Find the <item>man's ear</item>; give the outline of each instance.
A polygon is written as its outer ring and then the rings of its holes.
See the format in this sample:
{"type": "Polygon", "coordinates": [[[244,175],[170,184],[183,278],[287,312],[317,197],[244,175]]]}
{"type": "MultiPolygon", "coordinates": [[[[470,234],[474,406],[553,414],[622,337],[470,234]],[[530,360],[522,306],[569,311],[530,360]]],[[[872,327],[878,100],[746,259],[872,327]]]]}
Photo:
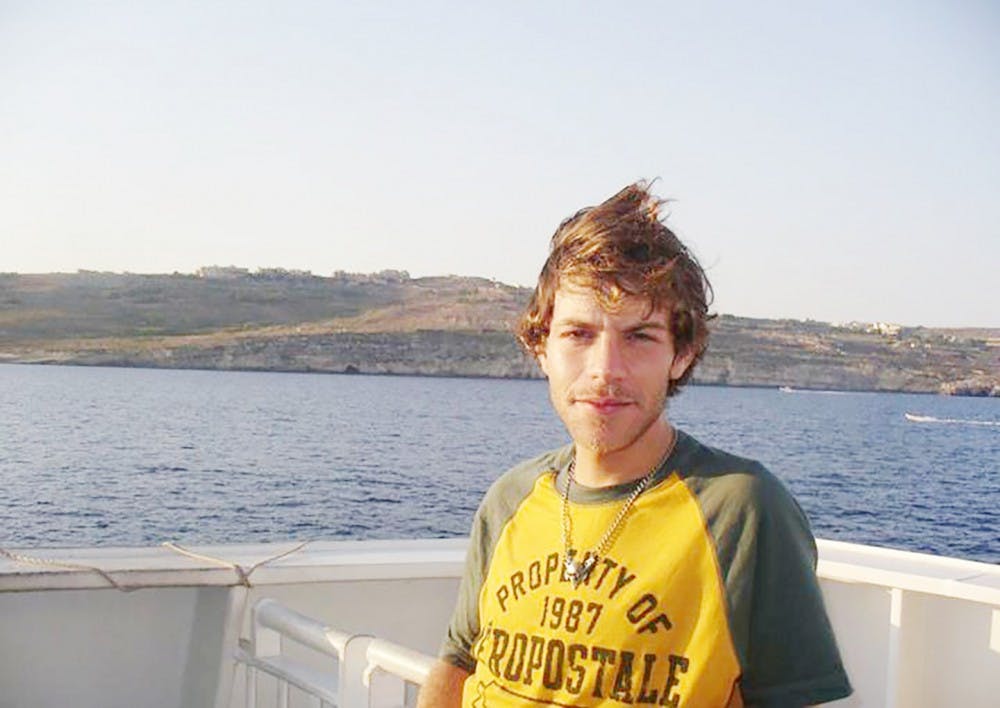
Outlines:
{"type": "Polygon", "coordinates": [[[539,366],[546,378],[548,378],[547,363],[547,359],[545,354],[544,345],[538,345],[535,350],[535,358],[539,366]]]}
{"type": "Polygon", "coordinates": [[[684,351],[675,353],[670,369],[669,375],[671,380],[676,380],[681,378],[687,371],[693,363],[696,357],[696,349],[693,347],[689,347],[684,351]]]}

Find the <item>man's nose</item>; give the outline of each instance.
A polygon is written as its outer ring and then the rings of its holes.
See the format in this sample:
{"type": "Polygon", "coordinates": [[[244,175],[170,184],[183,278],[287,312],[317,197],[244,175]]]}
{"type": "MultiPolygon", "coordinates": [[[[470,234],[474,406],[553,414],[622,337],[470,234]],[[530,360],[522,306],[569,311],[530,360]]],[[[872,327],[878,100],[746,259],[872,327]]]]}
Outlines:
{"type": "Polygon", "coordinates": [[[618,338],[608,333],[603,333],[595,338],[593,345],[590,349],[588,366],[591,377],[600,380],[612,381],[618,379],[623,373],[625,362],[622,344],[618,338]]]}

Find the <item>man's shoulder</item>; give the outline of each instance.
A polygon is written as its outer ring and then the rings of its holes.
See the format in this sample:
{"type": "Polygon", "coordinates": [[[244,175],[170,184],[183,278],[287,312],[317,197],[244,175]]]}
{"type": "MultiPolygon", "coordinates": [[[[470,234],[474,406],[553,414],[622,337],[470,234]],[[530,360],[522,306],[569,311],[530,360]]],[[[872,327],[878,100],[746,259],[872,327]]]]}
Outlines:
{"type": "Polygon", "coordinates": [[[816,549],[809,523],[805,513],[785,485],[760,462],[699,443],[692,439],[686,459],[682,460],[677,471],[696,500],[707,527],[715,541],[718,560],[724,576],[728,578],[736,560],[747,550],[766,546],[771,554],[788,559],[802,559],[805,564],[815,566],[816,549]]]}
{"type": "Polygon", "coordinates": [[[757,460],[732,453],[703,443],[692,436],[685,434],[685,443],[678,464],[677,472],[687,485],[704,503],[734,505],[767,508],[777,505],[782,506],[794,502],[787,488],[767,467],[757,460]]]}
{"type": "Polygon", "coordinates": [[[559,470],[568,463],[572,456],[572,445],[566,445],[521,462],[506,471],[491,484],[484,497],[482,507],[516,507],[530,493],[540,476],[559,470]]]}

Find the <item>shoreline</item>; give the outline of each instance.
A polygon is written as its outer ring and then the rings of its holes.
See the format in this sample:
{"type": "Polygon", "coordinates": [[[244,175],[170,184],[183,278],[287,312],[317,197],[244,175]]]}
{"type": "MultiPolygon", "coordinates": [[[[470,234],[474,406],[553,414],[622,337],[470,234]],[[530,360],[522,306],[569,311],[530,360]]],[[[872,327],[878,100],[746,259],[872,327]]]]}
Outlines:
{"type": "MultiPolygon", "coordinates": [[[[226,366],[167,366],[144,363],[123,363],[103,362],[6,360],[0,354],[0,365],[21,366],[39,366],[180,371],[295,374],[312,374],[357,377],[384,377],[477,380],[543,381],[544,377],[540,375],[497,375],[470,373],[439,373],[415,371],[349,371],[314,368],[269,368],[226,366]]],[[[697,376],[684,386],[771,390],[777,389],[790,394],[899,394],[970,398],[996,398],[1000,396],[994,395],[949,394],[940,391],[909,389],[840,388],[816,387],[794,384],[750,383],[739,383],[711,380],[699,380],[697,376]]]]}

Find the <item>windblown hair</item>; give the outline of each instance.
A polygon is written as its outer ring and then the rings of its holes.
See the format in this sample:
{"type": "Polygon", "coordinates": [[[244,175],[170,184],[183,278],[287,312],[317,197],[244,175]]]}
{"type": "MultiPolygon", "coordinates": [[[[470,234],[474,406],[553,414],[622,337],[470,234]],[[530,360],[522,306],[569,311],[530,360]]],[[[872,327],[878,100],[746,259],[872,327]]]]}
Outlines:
{"type": "Polygon", "coordinates": [[[601,204],[583,209],[562,222],[551,239],[549,256],[540,274],[536,288],[516,328],[516,335],[527,352],[536,357],[544,347],[550,328],[556,291],[563,282],[592,289],[604,309],[612,311],[619,307],[626,296],[647,299],[651,311],[662,310],[669,314],[669,325],[675,349],[679,354],[695,352],[694,360],[682,378],[670,382],[668,395],[674,395],[686,382],[707,347],[709,311],[713,291],[704,271],[690,251],[660,219],[660,209],[664,202],[650,193],[648,183],[640,182],[625,188],[601,204]]]}

